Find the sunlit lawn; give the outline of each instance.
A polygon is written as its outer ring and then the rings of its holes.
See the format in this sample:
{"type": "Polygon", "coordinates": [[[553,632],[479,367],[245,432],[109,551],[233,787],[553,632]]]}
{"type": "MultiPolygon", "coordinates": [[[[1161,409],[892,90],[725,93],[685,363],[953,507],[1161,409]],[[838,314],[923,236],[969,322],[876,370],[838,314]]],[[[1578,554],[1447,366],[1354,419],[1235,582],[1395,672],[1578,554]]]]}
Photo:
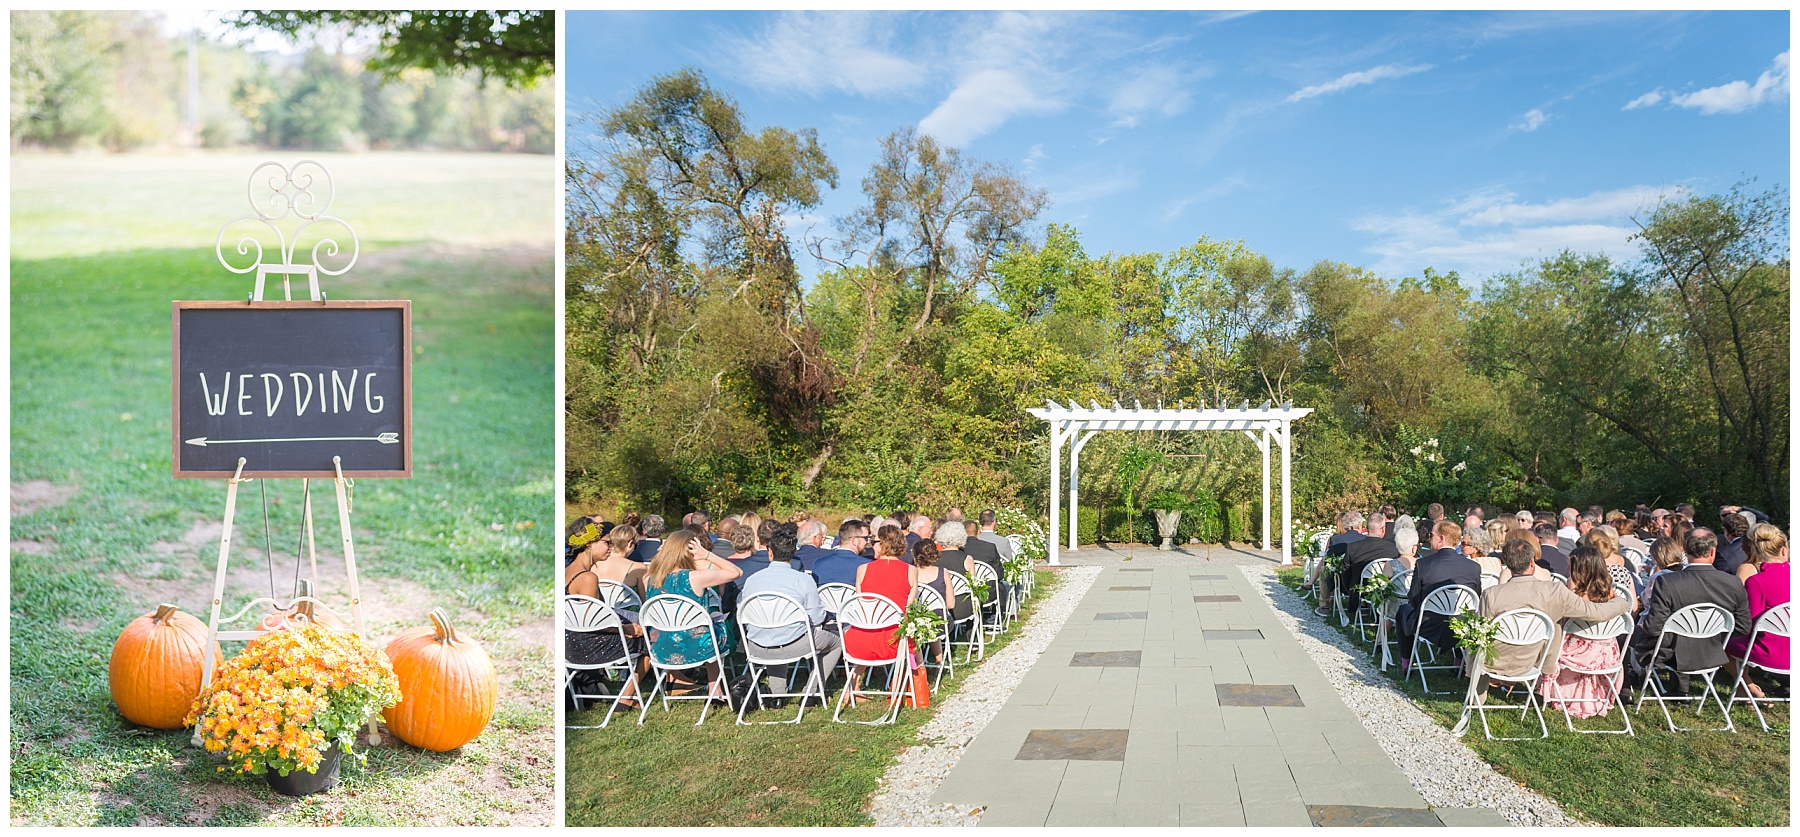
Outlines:
{"type": "MultiPolygon", "coordinates": [[[[1461,740],[1502,773],[1554,800],[1571,815],[1590,822],[1622,826],[1786,826],[1789,822],[1789,713],[1786,704],[1764,709],[1773,730],[1763,733],[1749,705],[1735,704],[1733,715],[1738,732],[1670,732],[1660,709],[1648,701],[1642,710],[1631,710],[1635,736],[1570,733],[1560,710],[1544,712],[1551,736],[1546,739],[1507,742],[1486,740],[1477,720],[1461,740]]],[[[1450,693],[1428,696],[1416,683],[1401,684],[1397,668],[1390,667],[1388,677],[1439,724],[1452,728],[1460,715],[1467,679],[1452,679],[1447,671],[1435,686],[1450,693]]],[[[1540,733],[1534,718],[1522,725],[1516,712],[1488,712],[1496,735],[1516,736],[1540,733]]],[[[1598,729],[1622,727],[1616,709],[1606,717],[1575,721],[1578,727],[1598,729]]],[[[1672,708],[1680,725],[1701,726],[1691,715],[1690,707],[1672,708]]],[[[1298,589],[1299,569],[1279,571],[1280,581],[1291,589],[1298,589]]],[[[1365,649],[1370,647],[1352,627],[1339,630],[1365,649]]],[[[1715,708],[1706,725],[1719,725],[1715,708]]]]}
{"type": "MultiPolygon", "coordinates": [[[[945,677],[929,709],[902,708],[897,724],[882,726],[832,722],[832,708],[808,709],[802,723],[738,726],[722,706],[715,707],[701,727],[693,725],[701,713],[700,702],[673,703],[668,712],[653,704],[642,727],[636,725],[636,713],[617,715],[606,729],[566,731],[566,824],[572,826],[706,826],[739,825],[801,827],[869,825],[865,808],[881,777],[901,750],[917,741],[917,730],[974,669],[958,665],[956,678],[945,677]]],[[[1025,620],[1055,587],[1054,574],[1038,570],[1036,595],[1021,610],[1025,620]]],[[[572,725],[597,725],[605,715],[605,704],[568,716],[572,725]]],[[[881,715],[880,700],[845,711],[846,717],[867,720],[881,715]]],[[[767,721],[794,717],[795,707],[751,713],[746,720],[767,721]]],[[[987,647],[990,656],[1016,636],[1023,622],[987,647]]],[[[832,681],[828,692],[833,702],[838,698],[839,681],[832,681]]]]}
{"type": "MultiPolygon", "coordinates": [[[[106,660],[124,622],[168,600],[205,619],[224,497],[222,481],[170,478],[170,300],[241,299],[249,283],[218,266],[210,246],[220,224],[243,210],[242,184],[254,162],[303,154],[249,156],[13,156],[11,523],[11,824],[547,824],[555,821],[551,564],[555,551],[552,202],[558,173],[549,158],[426,154],[347,156],[332,160],[342,211],[362,235],[364,264],[326,286],[334,299],[410,298],[414,309],[414,478],[359,481],[354,492],[357,550],[371,632],[379,646],[439,605],[489,650],[500,672],[501,699],[494,722],[478,740],[450,753],[430,754],[387,738],[364,766],[347,763],[339,788],[301,801],[276,796],[258,779],[223,774],[179,732],[151,731],[123,722],[108,695],[106,660]],[[419,245],[453,241],[456,250],[419,245]],[[462,229],[469,240],[439,238],[462,229]]],[[[227,599],[290,592],[298,548],[299,480],[245,483],[241,491],[227,599]],[[265,558],[262,491],[267,488],[273,557],[265,558]]],[[[343,603],[335,507],[327,483],[314,486],[324,598],[343,603]]]]}

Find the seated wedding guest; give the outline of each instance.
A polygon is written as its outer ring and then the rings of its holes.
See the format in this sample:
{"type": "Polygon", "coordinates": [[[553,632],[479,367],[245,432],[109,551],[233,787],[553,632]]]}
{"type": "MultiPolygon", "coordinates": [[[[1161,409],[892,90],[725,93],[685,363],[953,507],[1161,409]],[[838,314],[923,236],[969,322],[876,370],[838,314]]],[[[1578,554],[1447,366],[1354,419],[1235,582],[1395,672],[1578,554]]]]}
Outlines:
{"type": "Polygon", "coordinates": [[[1498,558],[1499,551],[1512,527],[1507,518],[1503,516],[1487,521],[1483,528],[1491,545],[1491,549],[1488,554],[1498,558]]]}
{"type": "Polygon", "coordinates": [[[1532,529],[1538,539],[1540,547],[1537,566],[1567,578],[1569,569],[1567,554],[1559,545],[1560,541],[1558,531],[1553,525],[1546,523],[1539,523],[1532,529]]]}
{"type": "Polygon", "coordinates": [[[1743,516],[1735,512],[1722,515],[1718,556],[1715,562],[1715,569],[1735,575],[1739,567],[1746,560],[1746,554],[1744,538],[1750,528],[1749,524],[1743,516]]]}
{"type": "Polygon", "coordinates": [[[1400,569],[1411,570],[1416,562],[1416,554],[1419,544],[1419,535],[1414,527],[1396,527],[1394,542],[1397,554],[1395,564],[1390,565],[1390,576],[1397,575],[1396,564],[1400,569]]]}
{"type": "Polygon", "coordinates": [[[1399,516],[1396,507],[1391,504],[1383,504],[1378,510],[1389,523],[1384,537],[1389,541],[1393,541],[1397,529],[1399,516]]]}
{"type": "Polygon", "coordinates": [[[1386,538],[1386,519],[1382,512],[1374,512],[1368,518],[1366,536],[1345,544],[1345,564],[1338,581],[1342,586],[1347,612],[1354,612],[1360,605],[1360,596],[1357,591],[1366,567],[1378,560],[1399,558],[1399,552],[1395,542],[1386,538]]]}
{"type": "MultiPolygon", "coordinates": [[[[660,547],[665,533],[665,523],[660,515],[652,514],[643,518],[640,530],[641,539],[629,556],[631,560],[641,563],[649,563],[660,547]]],[[[710,550],[710,541],[705,544],[710,550]]]]}
{"type": "MultiPolygon", "coordinates": [[[[1362,515],[1356,511],[1348,511],[1339,514],[1335,524],[1336,532],[1326,541],[1325,556],[1343,555],[1345,546],[1352,541],[1361,539],[1366,536],[1359,530],[1363,523],[1362,515]]],[[[1311,577],[1304,580],[1302,590],[1310,589],[1317,584],[1324,570],[1324,561],[1314,565],[1311,577]]],[[[1321,594],[1320,605],[1315,612],[1322,616],[1331,612],[1325,596],[1321,594]]]]}
{"type": "Polygon", "coordinates": [[[793,559],[797,568],[810,573],[818,559],[830,552],[823,545],[826,535],[826,525],[820,520],[809,520],[798,525],[798,536],[799,544],[793,559]]]}
{"type": "MultiPolygon", "coordinates": [[[[567,539],[567,544],[577,550],[574,560],[565,570],[565,594],[598,598],[600,579],[615,581],[641,592],[646,569],[626,557],[637,536],[630,526],[614,527],[607,537],[599,537],[598,527],[584,517],[576,521],[583,526],[567,539]]],[[[628,649],[638,658],[638,674],[640,678],[648,672],[648,659],[644,657],[643,631],[629,611],[619,610],[625,636],[623,648],[618,634],[612,631],[578,631],[565,633],[565,656],[569,661],[577,663],[595,663],[616,660],[628,649]]],[[[636,708],[636,685],[627,678],[620,707],[636,708]]]]}
{"type": "MultiPolygon", "coordinates": [[[[1559,652],[1547,663],[1540,692],[1553,708],[1563,703],[1553,700],[1552,680],[1566,700],[1569,714],[1579,719],[1608,714],[1614,689],[1621,684],[1623,670],[1610,678],[1602,675],[1578,674],[1563,669],[1571,665],[1588,670],[1604,669],[1617,665],[1621,659],[1621,649],[1616,639],[1590,640],[1577,636],[1562,636],[1559,652]]],[[[1607,605],[1593,610],[1593,618],[1567,609],[1559,611],[1550,608],[1571,603],[1560,591],[1550,598],[1538,597],[1542,604],[1509,604],[1510,607],[1533,607],[1551,616],[1556,625],[1556,634],[1561,636],[1563,619],[1573,618],[1591,622],[1602,621],[1629,611],[1629,600],[1616,592],[1600,551],[1582,544],[1570,554],[1571,577],[1567,595],[1576,597],[1590,605],[1607,605]]],[[[1483,616],[1488,616],[1487,598],[1484,594],[1483,616]]],[[[1561,587],[1539,583],[1536,587],[1561,587]]],[[[1533,565],[1521,559],[1528,569],[1533,565]]],[[[1552,648],[1558,647],[1554,635],[1552,648]]]]}
{"type": "MultiPolygon", "coordinates": [[[[935,542],[939,553],[937,567],[957,573],[973,583],[969,565],[972,560],[964,548],[967,541],[966,530],[958,526],[943,526],[935,534],[935,542]]],[[[969,597],[963,597],[953,602],[952,622],[967,619],[972,615],[974,606],[969,597]]],[[[992,599],[995,591],[989,591],[989,599],[984,599],[984,603],[992,599]]]]}
{"type": "MultiPolygon", "coordinates": [[[[1789,579],[1789,545],[1787,536],[1775,525],[1760,523],[1750,529],[1746,538],[1747,566],[1754,564],[1758,570],[1744,581],[1749,610],[1752,620],[1761,618],[1769,609],[1790,602],[1791,590],[1789,579]]],[[[1749,649],[1747,636],[1734,636],[1727,645],[1727,654],[1734,659],[1742,659],[1748,647],[1751,662],[1773,668],[1786,669],[1790,665],[1788,637],[1765,634],[1758,635],[1755,647],[1749,649]]],[[[1762,688],[1746,681],[1751,694],[1762,698],[1762,688]]],[[[1735,667],[1731,675],[1735,680],[1735,667]]]]}
{"type": "Polygon", "coordinates": [[[1640,626],[1648,615],[1643,603],[1648,599],[1657,580],[1669,572],[1678,570],[1686,563],[1686,557],[1681,545],[1672,538],[1662,537],[1651,543],[1651,570],[1647,577],[1636,606],[1640,626]]]}
{"type": "Polygon", "coordinates": [[[1497,547],[1489,538],[1485,529],[1464,530],[1461,550],[1465,556],[1479,565],[1483,575],[1499,576],[1502,572],[1502,565],[1497,554],[1497,547]]]}
{"type": "MultiPolygon", "coordinates": [[[[1647,616],[1631,640],[1638,669],[1649,668],[1652,662],[1648,657],[1669,617],[1683,607],[1703,603],[1719,605],[1734,617],[1733,635],[1748,635],[1752,625],[1745,588],[1734,575],[1718,572],[1713,566],[1717,551],[1717,537],[1708,529],[1697,527],[1686,533],[1683,545],[1688,564],[1660,577],[1646,600],[1647,616]]],[[[1717,638],[1707,639],[1673,636],[1663,640],[1658,663],[1667,663],[1682,671],[1694,671],[1724,666],[1727,662],[1726,652],[1717,638]]]]}
{"type": "MultiPolygon", "coordinates": [[[[856,587],[859,593],[870,593],[887,598],[904,611],[914,597],[918,581],[918,569],[899,559],[907,550],[906,538],[897,527],[885,527],[878,536],[874,560],[857,569],[856,587]]],[[[879,659],[892,657],[896,649],[899,628],[869,630],[850,627],[843,628],[843,642],[846,655],[864,659],[879,659]]],[[[856,690],[867,669],[862,666],[855,666],[848,688],[856,690]]]]}
{"type": "Polygon", "coordinates": [[[840,526],[838,535],[839,547],[815,559],[812,571],[820,585],[835,583],[854,586],[860,569],[872,560],[860,554],[870,540],[867,526],[859,520],[849,519],[840,526]]]}
{"type": "Polygon", "coordinates": [[[741,570],[740,579],[768,566],[768,561],[766,557],[759,558],[758,543],[754,532],[746,525],[741,525],[732,529],[728,539],[732,547],[732,553],[725,558],[741,570]]]}
{"type": "Polygon", "coordinates": [[[741,524],[741,519],[735,515],[719,521],[717,528],[717,537],[713,540],[711,551],[720,558],[728,558],[735,552],[729,540],[731,532],[741,524]]]}
{"type": "MultiPolygon", "coordinates": [[[[704,549],[699,539],[690,532],[682,530],[669,534],[651,562],[645,580],[645,602],[658,595],[680,596],[707,608],[706,589],[729,586],[741,576],[741,571],[730,560],[723,560],[704,549]]],[[[716,648],[721,657],[728,653],[733,645],[728,625],[716,615],[710,630],[704,627],[682,632],[647,631],[651,650],[662,663],[679,667],[691,661],[695,665],[711,656],[716,648]]],[[[705,671],[709,695],[717,697],[725,696],[717,662],[707,662],[705,671]]]]}
{"type": "Polygon", "coordinates": [[[900,557],[904,562],[911,563],[911,547],[921,540],[929,539],[933,537],[936,527],[933,520],[927,515],[921,513],[910,516],[908,529],[905,536],[907,544],[907,551],[900,557]]]}
{"type": "MultiPolygon", "coordinates": [[[[938,611],[948,621],[951,615],[948,604],[953,601],[950,592],[948,578],[937,564],[940,559],[940,553],[935,541],[922,541],[912,547],[919,586],[928,587],[936,591],[946,604],[946,609],[938,611]]],[[[928,650],[932,659],[941,659],[944,652],[941,643],[934,642],[928,650]]]]}
{"type": "Polygon", "coordinates": [[[998,585],[998,591],[992,591],[1000,602],[1010,601],[1011,585],[1006,580],[1005,569],[997,549],[990,543],[979,538],[979,529],[977,524],[972,521],[965,521],[959,524],[946,521],[942,526],[963,529],[965,535],[963,549],[971,559],[985,564],[994,570],[998,585]]]}
{"type": "Polygon", "coordinates": [[[709,514],[703,511],[694,511],[683,516],[683,527],[704,536],[703,544],[710,550],[714,544],[714,539],[712,535],[712,524],[709,514]]]}
{"type": "MultiPolygon", "coordinates": [[[[1413,644],[1415,627],[1419,629],[1419,637],[1443,650],[1455,649],[1457,642],[1449,626],[1450,616],[1432,613],[1424,615],[1423,624],[1419,624],[1424,602],[1431,592],[1446,586],[1459,585],[1480,591],[1480,566],[1463,556],[1457,548],[1461,541],[1461,527],[1451,521],[1441,520],[1431,530],[1432,552],[1418,559],[1415,565],[1407,600],[1399,609],[1396,616],[1397,637],[1402,654],[1409,654],[1413,644]]],[[[1403,670],[1410,665],[1410,659],[1403,658],[1401,662],[1403,670]]]]}
{"type": "MultiPolygon", "coordinates": [[[[1589,530],[1579,540],[1579,545],[1587,546],[1594,549],[1601,555],[1611,583],[1629,591],[1634,601],[1639,594],[1637,588],[1637,579],[1618,547],[1618,541],[1610,527],[1601,526],[1589,530]]],[[[1573,575],[1570,575],[1571,585],[1573,590],[1573,575]]]]}
{"type": "Polygon", "coordinates": [[[1633,552],[1647,557],[1649,550],[1649,544],[1639,536],[1648,521],[1648,512],[1641,512],[1633,516],[1628,516],[1614,525],[1618,535],[1620,553],[1633,552]]]}
{"type": "Polygon", "coordinates": [[[1012,560],[1015,555],[1013,546],[1010,540],[996,532],[997,514],[995,510],[990,508],[982,511],[979,515],[980,530],[978,537],[982,540],[994,544],[1003,561],[1012,560]]]}
{"type": "MultiPolygon", "coordinates": [[[[812,647],[817,651],[821,666],[817,674],[822,679],[828,677],[841,659],[842,649],[839,636],[822,626],[827,616],[812,576],[794,567],[795,562],[797,529],[793,523],[776,526],[769,539],[770,565],[743,582],[740,602],[762,593],[781,593],[793,599],[805,610],[811,626],[812,647]]],[[[789,657],[807,652],[806,629],[796,624],[777,628],[767,628],[745,625],[744,631],[748,645],[744,651],[750,660],[789,657]]],[[[768,692],[784,692],[790,664],[767,667],[765,687],[768,692]]],[[[809,520],[799,527],[820,526],[819,522],[809,520]]]]}

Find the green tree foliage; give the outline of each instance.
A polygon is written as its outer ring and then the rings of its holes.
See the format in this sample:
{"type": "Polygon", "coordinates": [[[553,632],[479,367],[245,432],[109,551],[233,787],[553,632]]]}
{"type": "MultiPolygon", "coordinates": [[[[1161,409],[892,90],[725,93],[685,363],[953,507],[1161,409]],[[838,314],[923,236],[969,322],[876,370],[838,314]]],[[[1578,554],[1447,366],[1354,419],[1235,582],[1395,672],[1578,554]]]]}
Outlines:
{"type": "Polygon", "coordinates": [[[142,12],[13,12],[12,17],[11,122],[13,147],[75,148],[96,146],[116,150],[175,145],[227,148],[247,145],[300,149],[425,148],[450,150],[551,152],[554,148],[554,91],[550,85],[506,87],[497,77],[490,82],[479,68],[431,70],[382,65],[363,56],[316,44],[296,59],[254,53],[245,48],[196,38],[161,36],[154,17],[142,12]],[[199,107],[189,125],[189,50],[197,58],[199,107]]]}
{"type": "MultiPolygon", "coordinates": [[[[1785,198],[1733,194],[1668,203],[1644,222],[1644,259],[1625,266],[1567,253],[1474,288],[1452,272],[1394,279],[1333,261],[1288,271],[1238,243],[1200,237],[1173,252],[1092,255],[1073,226],[1037,223],[1046,199],[1018,175],[905,128],[890,134],[862,183],[863,205],[803,245],[827,268],[802,290],[783,219],[812,207],[837,174],[812,131],[745,127],[734,102],[688,70],[656,80],[621,107],[586,121],[593,140],[569,165],[568,407],[570,500],[662,513],[805,507],[928,509],[1019,501],[1036,515],[1047,511],[1048,427],[1024,412],[1045,403],[1251,406],[1289,402],[1317,410],[1295,428],[1293,463],[1298,522],[1321,522],[1345,508],[1487,503],[1513,508],[1727,499],[1786,514],[1787,444],[1785,198]]],[[[1153,525],[1139,497],[1184,498],[1183,537],[1258,539],[1262,456],[1241,434],[1100,433],[1081,452],[1083,536],[1140,541],[1153,525]]]]}
{"type": "Polygon", "coordinates": [[[339,26],[374,32],[380,38],[380,50],[368,63],[369,68],[392,79],[410,67],[453,76],[472,70],[511,86],[526,85],[555,72],[555,12],[547,10],[511,11],[477,11],[288,10],[239,12],[230,22],[240,28],[262,28],[296,39],[324,28],[339,26]]]}

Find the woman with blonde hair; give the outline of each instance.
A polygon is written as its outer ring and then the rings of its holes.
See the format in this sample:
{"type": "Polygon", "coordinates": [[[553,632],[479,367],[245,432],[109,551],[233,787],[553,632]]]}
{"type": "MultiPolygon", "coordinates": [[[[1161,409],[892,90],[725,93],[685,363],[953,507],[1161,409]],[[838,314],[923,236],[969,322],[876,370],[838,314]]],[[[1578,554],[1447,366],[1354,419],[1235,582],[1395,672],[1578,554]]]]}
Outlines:
{"type": "MultiPolygon", "coordinates": [[[[720,559],[703,546],[698,536],[690,530],[682,529],[669,534],[651,562],[645,580],[646,601],[658,595],[671,595],[689,599],[704,608],[708,607],[705,590],[728,584],[741,576],[741,570],[729,560],[720,559]]],[[[682,632],[648,631],[651,649],[659,660],[678,667],[691,660],[694,667],[711,658],[715,649],[722,658],[730,649],[730,633],[716,615],[709,629],[705,626],[682,632]]],[[[724,697],[719,666],[715,662],[705,662],[710,696],[724,697]]]]}
{"type": "MultiPolygon", "coordinates": [[[[1757,571],[1748,577],[1745,583],[1752,623],[1773,607],[1790,602],[1791,595],[1789,568],[1789,545],[1787,536],[1776,525],[1761,523],[1752,527],[1745,537],[1746,566],[1756,561],[1757,571]]],[[[1788,637],[1765,635],[1758,636],[1756,647],[1749,647],[1747,632],[1743,635],[1734,635],[1726,646],[1735,678],[1736,660],[1742,659],[1747,651],[1752,663],[1783,669],[1790,666],[1788,637]]],[[[1763,696],[1759,687],[1752,683],[1746,683],[1752,694],[1759,698],[1763,696]]]]}

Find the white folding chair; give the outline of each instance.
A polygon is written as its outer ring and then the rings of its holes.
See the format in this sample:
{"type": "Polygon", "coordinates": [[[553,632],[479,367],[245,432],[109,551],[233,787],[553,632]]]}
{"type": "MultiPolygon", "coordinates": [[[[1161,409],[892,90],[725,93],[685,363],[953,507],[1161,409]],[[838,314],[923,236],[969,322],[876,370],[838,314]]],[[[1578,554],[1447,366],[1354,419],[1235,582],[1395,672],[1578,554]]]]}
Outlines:
{"type": "Polygon", "coordinates": [[[599,579],[597,598],[618,611],[631,613],[632,617],[623,617],[630,620],[640,612],[642,607],[642,597],[632,588],[620,582],[607,579],[599,579]]]}
{"type": "MultiPolygon", "coordinates": [[[[1455,670],[1459,668],[1453,663],[1446,665],[1428,665],[1419,655],[1422,625],[1427,613],[1451,617],[1479,608],[1479,596],[1476,590],[1465,585],[1451,585],[1436,589],[1427,595],[1417,615],[1411,645],[1408,654],[1410,671],[1418,673],[1422,688],[1429,694],[1443,694],[1429,689],[1425,674],[1427,668],[1438,670],[1455,670]]],[[[1430,650],[1434,664],[1436,660],[1435,648],[1429,641],[1424,645],[1430,650]]]]}
{"type": "Polygon", "coordinates": [[[1623,547],[1620,555],[1626,560],[1627,564],[1640,579],[1647,577],[1650,563],[1650,559],[1647,553],[1630,547],[1623,547]]]}
{"type": "Polygon", "coordinates": [[[927,666],[938,669],[931,687],[935,693],[947,667],[951,676],[954,677],[954,661],[948,635],[949,621],[953,614],[942,596],[935,588],[925,584],[918,584],[915,595],[925,608],[939,612],[946,620],[938,636],[926,641],[920,652],[927,666]],[[939,643],[939,658],[934,664],[928,656],[929,646],[933,643],[939,643]]]}
{"type": "MultiPolygon", "coordinates": [[[[1617,733],[1635,736],[1622,696],[1624,661],[1622,656],[1619,662],[1610,667],[1599,669],[1590,669],[1568,664],[1559,664],[1559,669],[1580,675],[1604,676],[1611,691],[1611,698],[1571,698],[1564,695],[1559,680],[1549,680],[1553,694],[1552,701],[1557,702],[1565,715],[1565,720],[1570,730],[1585,733],[1617,733]],[[1567,706],[1581,703],[1617,704],[1624,719],[1624,729],[1576,729],[1567,706]]],[[[1629,637],[1634,627],[1629,612],[1608,620],[1592,623],[1571,618],[1564,626],[1565,637],[1572,636],[1595,642],[1606,641],[1616,642],[1620,637],[1629,637]]]]}
{"type": "Polygon", "coordinates": [[[1640,710],[1645,699],[1653,697],[1662,708],[1671,731],[1695,731],[1676,726],[1666,704],[1670,701],[1696,701],[1695,712],[1697,717],[1704,711],[1706,694],[1711,693],[1725,718],[1726,726],[1708,731],[1736,731],[1727,706],[1719,694],[1713,679],[1720,666],[1687,671],[1657,662],[1666,639],[1672,635],[1694,639],[1710,639],[1718,636],[1721,647],[1728,641],[1735,627],[1734,615],[1717,604],[1701,603],[1682,607],[1669,617],[1657,639],[1645,669],[1645,678],[1636,706],[1640,710]],[[1658,668],[1664,668],[1677,675],[1700,676],[1705,683],[1706,691],[1696,696],[1671,697],[1664,693],[1656,673],[1658,668]]]}
{"type": "Polygon", "coordinates": [[[1481,687],[1481,679],[1524,686],[1527,700],[1521,710],[1521,719],[1534,710],[1540,723],[1541,739],[1549,736],[1538,694],[1538,684],[1550,654],[1554,627],[1547,614],[1532,608],[1520,608],[1501,613],[1495,620],[1498,626],[1496,641],[1502,644],[1516,646],[1541,645],[1534,664],[1526,671],[1508,675],[1486,670],[1484,662],[1477,662],[1465,700],[1462,715],[1454,730],[1458,735],[1466,726],[1468,714],[1472,711],[1480,716],[1486,737],[1490,740],[1532,740],[1528,738],[1510,738],[1493,736],[1485,714],[1491,708],[1486,704],[1487,691],[1481,687]]]}
{"type": "Polygon", "coordinates": [[[1779,668],[1769,664],[1751,662],[1748,658],[1760,635],[1770,635],[1791,638],[1790,603],[1783,603],[1767,610],[1755,620],[1745,655],[1738,667],[1738,675],[1733,685],[1731,696],[1727,701],[1727,709],[1739,699],[1750,702],[1765,732],[1770,729],[1758,705],[1759,702],[1791,702],[1790,698],[1755,697],[1747,694],[1741,698],[1737,696],[1738,690],[1744,683],[1749,665],[1773,674],[1791,677],[1791,661],[1779,668]]]}
{"type": "Polygon", "coordinates": [[[982,618],[983,624],[989,635],[997,636],[1005,630],[1005,609],[1002,598],[998,576],[992,567],[981,561],[969,560],[970,575],[986,584],[993,601],[988,603],[977,603],[978,608],[984,610],[982,618]],[[988,608],[992,608],[992,620],[987,612],[988,608]]]}
{"type": "Polygon", "coordinates": [[[1394,662],[1392,651],[1397,644],[1392,635],[1392,630],[1398,610],[1405,600],[1410,587],[1412,571],[1403,569],[1389,582],[1392,594],[1382,605],[1378,614],[1377,626],[1373,652],[1379,659],[1379,667],[1383,672],[1394,662]]]}
{"type": "MultiPolygon", "coordinates": [[[[751,687],[738,710],[737,724],[751,725],[743,719],[751,700],[756,700],[760,709],[762,698],[798,698],[800,706],[795,718],[788,721],[766,721],[761,723],[800,723],[803,718],[807,697],[817,695],[822,706],[828,702],[825,687],[825,672],[814,641],[811,621],[803,605],[789,595],[776,592],[763,592],[738,601],[737,614],[751,687]],[[805,640],[805,651],[801,653],[778,654],[753,642],[749,634],[749,628],[772,629],[798,625],[805,640]],[[765,692],[760,674],[771,666],[789,666],[802,661],[811,661],[811,669],[801,692],[765,692]]],[[[788,688],[792,688],[791,672],[788,688]]]]}
{"type": "Polygon", "coordinates": [[[1492,587],[1501,583],[1499,574],[1482,573],[1480,581],[1480,589],[1484,592],[1492,587]]]}
{"type": "MultiPolygon", "coordinates": [[[[1355,626],[1359,636],[1366,636],[1369,629],[1376,629],[1378,616],[1373,607],[1362,601],[1359,596],[1359,601],[1355,616],[1355,626]],[[1369,615],[1367,619],[1363,618],[1365,614],[1369,615]]],[[[1385,576],[1387,568],[1391,564],[1393,559],[1382,558],[1372,561],[1364,568],[1359,577],[1358,588],[1376,575],[1385,576]]]]}
{"type": "Polygon", "coordinates": [[[983,628],[981,608],[974,598],[973,590],[966,577],[954,571],[940,568],[949,580],[952,611],[951,620],[947,625],[947,631],[950,635],[949,642],[952,648],[959,644],[966,647],[965,662],[975,659],[985,660],[985,647],[986,633],[983,628]],[[954,603],[967,598],[971,603],[971,615],[957,621],[954,617],[954,603]],[[965,639],[959,643],[955,639],[959,626],[966,626],[965,639]]]}
{"type": "Polygon", "coordinates": [[[613,698],[601,723],[596,726],[566,726],[570,729],[590,729],[605,728],[622,700],[626,697],[626,689],[620,688],[616,695],[586,694],[576,691],[575,680],[577,673],[582,671],[623,672],[639,700],[643,700],[641,684],[636,675],[636,659],[623,631],[623,623],[616,610],[604,602],[587,596],[565,595],[562,601],[565,629],[563,653],[564,684],[579,711],[582,698],[600,699],[613,698]],[[614,634],[618,640],[622,655],[612,659],[591,658],[577,659],[569,654],[568,636],[572,634],[614,634]]]}
{"type": "Polygon", "coordinates": [[[1569,587],[1569,578],[1553,571],[1550,574],[1551,578],[1565,587],[1569,587]]]}
{"type": "MultiPolygon", "coordinates": [[[[832,721],[839,722],[844,705],[854,697],[881,695],[888,697],[888,709],[878,720],[858,722],[865,724],[888,724],[897,720],[903,692],[910,684],[907,669],[909,655],[907,638],[897,635],[894,655],[886,658],[861,658],[852,655],[849,642],[845,643],[844,661],[846,680],[832,721]],[[888,690],[855,687],[853,666],[866,666],[869,681],[873,681],[873,668],[891,665],[888,690]]],[[[902,621],[903,613],[901,607],[885,597],[870,593],[860,593],[845,604],[839,615],[839,622],[847,634],[850,629],[879,630],[895,628],[902,621]]]]}
{"type": "Polygon", "coordinates": [[[641,621],[648,638],[648,655],[654,674],[655,681],[652,694],[642,701],[639,722],[642,726],[652,700],[660,693],[665,711],[670,700],[705,700],[700,718],[695,725],[703,725],[714,697],[709,694],[671,696],[664,687],[664,678],[668,672],[692,669],[716,662],[721,668],[721,677],[717,682],[728,709],[735,711],[729,688],[725,688],[724,673],[725,665],[711,615],[705,607],[683,596],[660,594],[645,602],[641,611],[641,621]],[[652,633],[680,633],[704,629],[710,654],[701,660],[665,661],[657,655],[652,633]]]}
{"type": "Polygon", "coordinates": [[[854,586],[836,582],[820,585],[818,589],[822,605],[832,619],[835,619],[844,604],[856,595],[856,590],[854,586]]]}

